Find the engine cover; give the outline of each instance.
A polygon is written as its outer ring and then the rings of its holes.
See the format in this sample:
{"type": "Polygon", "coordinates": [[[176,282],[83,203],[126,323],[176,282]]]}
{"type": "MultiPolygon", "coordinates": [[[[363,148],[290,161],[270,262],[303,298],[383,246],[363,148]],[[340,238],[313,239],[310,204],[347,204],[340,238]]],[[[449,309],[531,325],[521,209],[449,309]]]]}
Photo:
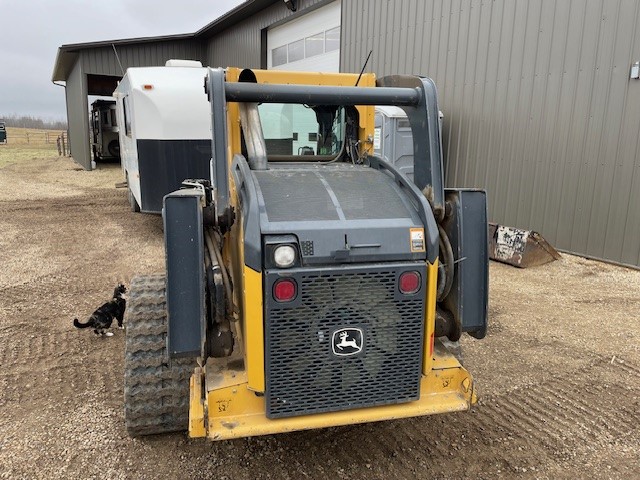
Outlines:
{"type": "Polygon", "coordinates": [[[259,205],[261,234],[295,234],[299,240],[303,265],[314,265],[336,263],[354,263],[378,261],[419,260],[426,258],[427,243],[425,239],[424,225],[408,195],[392,176],[369,167],[344,164],[310,165],[298,164],[283,166],[270,164],[270,169],[265,171],[252,171],[259,205]]]}

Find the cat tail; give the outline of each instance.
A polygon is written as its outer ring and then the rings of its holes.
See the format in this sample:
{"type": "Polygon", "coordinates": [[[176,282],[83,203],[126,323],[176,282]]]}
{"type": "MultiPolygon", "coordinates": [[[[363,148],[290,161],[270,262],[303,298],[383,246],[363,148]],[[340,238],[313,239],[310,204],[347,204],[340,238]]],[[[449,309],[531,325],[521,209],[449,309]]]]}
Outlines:
{"type": "Polygon", "coordinates": [[[76,317],[73,322],[74,326],[77,328],[85,328],[92,327],[93,325],[93,323],[90,318],[86,323],[81,323],[76,317]]]}

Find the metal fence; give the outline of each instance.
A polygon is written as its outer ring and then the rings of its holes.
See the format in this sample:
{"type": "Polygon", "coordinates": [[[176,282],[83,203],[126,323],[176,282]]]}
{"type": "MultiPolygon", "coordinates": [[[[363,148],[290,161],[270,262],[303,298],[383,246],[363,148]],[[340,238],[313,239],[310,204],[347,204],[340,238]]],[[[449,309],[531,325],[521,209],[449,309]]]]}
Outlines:
{"type": "Polygon", "coordinates": [[[7,144],[36,145],[56,144],[59,137],[62,135],[66,136],[66,132],[56,131],[32,131],[18,132],[12,131],[7,133],[7,144]]]}
{"type": "Polygon", "coordinates": [[[59,156],[66,156],[70,155],[70,152],[67,132],[61,132],[56,139],[56,143],[59,156]]]}

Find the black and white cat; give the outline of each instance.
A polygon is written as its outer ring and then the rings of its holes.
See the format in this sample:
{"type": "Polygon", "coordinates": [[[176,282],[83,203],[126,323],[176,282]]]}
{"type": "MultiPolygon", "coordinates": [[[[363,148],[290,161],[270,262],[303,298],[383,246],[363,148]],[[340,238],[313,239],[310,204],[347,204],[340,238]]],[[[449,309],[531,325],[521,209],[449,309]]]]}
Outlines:
{"type": "Polygon", "coordinates": [[[119,328],[123,328],[123,319],[126,306],[126,300],[124,296],[126,292],[126,287],[120,283],[114,290],[113,297],[110,301],[104,304],[94,311],[86,323],[81,323],[76,317],[73,322],[75,328],[94,328],[94,334],[106,336],[112,336],[113,332],[106,332],[106,329],[110,328],[114,318],[117,320],[119,328]]]}

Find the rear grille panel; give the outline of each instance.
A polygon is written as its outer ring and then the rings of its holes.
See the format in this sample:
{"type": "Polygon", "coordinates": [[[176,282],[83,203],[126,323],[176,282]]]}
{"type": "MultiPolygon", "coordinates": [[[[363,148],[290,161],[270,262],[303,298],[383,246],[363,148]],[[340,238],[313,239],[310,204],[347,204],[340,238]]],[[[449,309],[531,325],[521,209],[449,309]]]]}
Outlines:
{"type": "Polygon", "coordinates": [[[426,270],[421,263],[402,263],[384,266],[307,269],[288,270],[285,275],[295,278],[298,284],[298,298],[289,304],[279,304],[272,299],[272,285],[281,275],[282,271],[268,271],[266,277],[265,354],[267,418],[277,418],[406,402],[418,399],[422,359],[426,270]],[[415,295],[405,296],[398,292],[397,283],[400,273],[411,270],[419,271],[423,279],[421,289],[415,295]],[[345,328],[348,333],[343,344],[339,335],[345,328]],[[358,339],[358,329],[363,335],[358,339]]]}

